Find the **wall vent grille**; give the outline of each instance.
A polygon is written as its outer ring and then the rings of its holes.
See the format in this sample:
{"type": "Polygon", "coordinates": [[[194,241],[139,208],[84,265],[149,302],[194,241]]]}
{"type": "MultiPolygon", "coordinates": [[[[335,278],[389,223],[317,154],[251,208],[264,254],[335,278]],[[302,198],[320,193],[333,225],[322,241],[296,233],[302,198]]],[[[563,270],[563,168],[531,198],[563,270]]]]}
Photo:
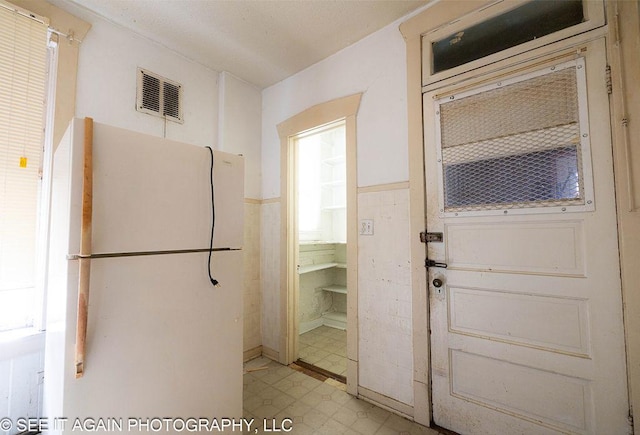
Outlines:
{"type": "Polygon", "coordinates": [[[146,70],[139,68],[138,72],[137,89],[136,110],[140,112],[164,118],[168,120],[181,123],[183,122],[182,107],[182,85],[165,78],[146,70]]]}

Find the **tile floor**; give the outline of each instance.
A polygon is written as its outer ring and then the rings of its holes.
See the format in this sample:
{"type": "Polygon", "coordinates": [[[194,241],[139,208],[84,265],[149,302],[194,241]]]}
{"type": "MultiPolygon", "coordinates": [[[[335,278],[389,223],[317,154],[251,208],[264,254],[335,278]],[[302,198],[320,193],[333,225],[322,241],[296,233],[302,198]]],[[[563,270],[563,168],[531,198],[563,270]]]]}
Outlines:
{"type": "Polygon", "coordinates": [[[299,348],[298,355],[300,359],[308,363],[340,375],[346,376],[347,367],[346,356],[346,331],[326,326],[321,326],[299,336],[299,348]]]}
{"type": "Polygon", "coordinates": [[[290,368],[264,358],[259,358],[245,364],[244,385],[244,418],[255,418],[251,433],[256,434],[270,433],[264,426],[266,418],[267,428],[273,429],[272,424],[275,418],[276,428],[284,428],[287,424],[283,419],[292,419],[290,434],[297,435],[337,435],[341,434],[354,435],[438,435],[438,432],[410,421],[348,394],[332,380],[322,381],[290,368]]]}

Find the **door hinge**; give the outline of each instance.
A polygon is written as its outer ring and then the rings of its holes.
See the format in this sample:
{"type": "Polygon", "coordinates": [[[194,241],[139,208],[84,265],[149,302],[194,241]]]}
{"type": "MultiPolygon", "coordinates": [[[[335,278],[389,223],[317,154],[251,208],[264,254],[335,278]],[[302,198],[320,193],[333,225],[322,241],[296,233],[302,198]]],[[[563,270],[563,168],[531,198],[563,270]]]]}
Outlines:
{"type": "Polygon", "coordinates": [[[425,231],[420,233],[420,241],[423,243],[443,242],[443,233],[441,232],[427,232],[425,231]]]}
{"type": "Polygon", "coordinates": [[[605,72],[605,79],[607,92],[610,96],[612,93],[612,84],[611,67],[610,65],[606,65],[605,72]]]}

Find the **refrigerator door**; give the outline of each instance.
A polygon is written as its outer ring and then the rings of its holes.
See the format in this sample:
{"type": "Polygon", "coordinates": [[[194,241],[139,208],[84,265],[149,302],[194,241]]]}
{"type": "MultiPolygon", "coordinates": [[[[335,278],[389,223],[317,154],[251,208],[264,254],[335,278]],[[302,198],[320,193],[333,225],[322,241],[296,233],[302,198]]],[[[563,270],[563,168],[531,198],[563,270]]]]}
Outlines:
{"type": "MultiPolygon", "coordinates": [[[[199,417],[205,418],[242,417],[242,251],[214,253],[212,260],[217,266],[221,287],[215,288],[208,282],[206,267],[207,253],[175,254],[152,256],[96,259],[92,261],[90,309],[87,343],[86,369],[83,378],[75,379],[73,364],[66,364],[63,416],[77,418],[143,418],[155,416],[174,418],[199,417]]],[[[75,307],[68,317],[67,328],[75,330],[75,307]]],[[[70,291],[69,298],[76,299],[76,294],[70,291]]]]}
{"type": "MultiPolygon", "coordinates": [[[[211,220],[210,155],[209,149],[142,134],[94,122],[93,159],[93,253],[102,253],[175,250],[209,248],[211,220]]],[[[214,177],[216,222],[214,247],[243,247],[243,157],[214,150],[214,177]]],[[[73,153],[83,156],[83,123],[76,119],[74,128],[73,153]]]]}

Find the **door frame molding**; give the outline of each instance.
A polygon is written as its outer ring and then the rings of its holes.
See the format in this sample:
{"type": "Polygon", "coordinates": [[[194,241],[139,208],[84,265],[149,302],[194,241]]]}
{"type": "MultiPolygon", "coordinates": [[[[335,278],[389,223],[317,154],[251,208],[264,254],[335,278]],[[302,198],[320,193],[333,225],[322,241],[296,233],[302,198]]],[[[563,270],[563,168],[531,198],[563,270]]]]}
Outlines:
{"type": "Polygon", "coordinates": [[[363,93],[358,93],[319,104],[309,108],[278,124],[277,128],[281,143],[280,164],[281,175],[280,264],[280,323],[281,327],[279,357],[279,363],[288,364],[294,361],[296,353],[298,326],[295,320],[297,316],[297,296],[296,292],[297,256],[296,212],[295,201],[295,161],[296,157],[294,139],[297,135],[340,120],[345,120],[346,144],[346,154],[347,228],[347,287],[349,291],[347,302],[347,390],[350,394],[357,395],[358,378],[358,329],[357,288],[357,206],[356,117],[363,93]]]}
{"type": "MultiPolygon", "coordinates": [[[[638,157],[640,146],[640,123],[632,121],[635,114],[640,120],[640,92],[630,84],[637,82],[640,60],[634,55],[640,47],[640,6],[635,2],[605,0],[607,23],[603,26],[538,49],[516,53],[512,57],[472,71],[467,71],[443,81],[449,83],[482,74],[488,81],[499,70],[524,60],[536,58],[535,53],[561,51],[577,44],[604,37],[607,42],[607,58],[612,70],[611,123],[621,268],[623,310],[627,356],[627,369],[630,409],[640,409],[640,313],[640,270],[636,266],[640,260],[640,163],[638,157]]],[[[412,236],[411,250],[413,297],[414,399],[415,421],[427,426],[431,425],[430,357],[427,276],[422,266],[427,247],[418,240],[418,233],[425,230],[426,209],[423,142],[422,95],[422,36],[461,18],[482,10],[494,2],[486,1],[440,2],[433,4],[399,26],[406,43],[409,169],[410,179],[410,220],[412,236]]]]}

